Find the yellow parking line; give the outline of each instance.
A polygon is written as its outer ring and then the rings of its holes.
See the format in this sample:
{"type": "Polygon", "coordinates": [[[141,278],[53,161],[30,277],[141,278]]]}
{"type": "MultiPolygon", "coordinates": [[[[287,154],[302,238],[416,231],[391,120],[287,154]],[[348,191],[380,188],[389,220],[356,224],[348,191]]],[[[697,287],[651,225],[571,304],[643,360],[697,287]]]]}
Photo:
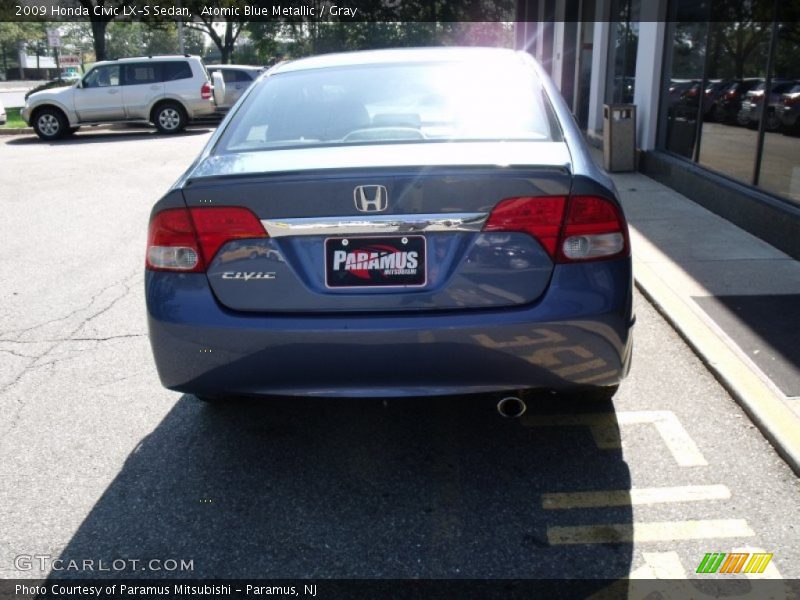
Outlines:
{"type": "MultiPolygon", "coordinates": [[[[715,331],[700,307],[685,301],[664,282],[651,266],[634,257],[634,273],[637,286],[684,338],[722,384],[743,407],[756,425],[795,471],[800,474],[800,430],[798,416],[783,401],[780,395],[769,386],[756,367],[739,357],[722,333],[715,331]]],[[[639,236],[632,227],[631,236],[639,236]]]]}
{"type": "Polygon", "coordinates": [[[681,466],[704,466],[708,464],[704,457],[675,414],[670,411],[622,411],[615,413],[592,413],[568,415],[527,415],[523,417],[523,424],[530,426],[588,426],[596,444],[600,449],[612,449],[622,447],[617,425],[653,424],[677,463],[681,466]]]}
{"type": "Polygon", "coordinates": [[[657,504],[658,503],[685,502],[724,499],[732,497],[730,491],[725,485],[696,485],[655,488],[636,488],[628,490],[596,491],[560,493],[547,493],[542,495],[542,508],[547,509],[568,509],[657,504]]]}
{"type": "MultiPolygon", "coordinates": [[[[686,574],[680,559],[677,553],[672,550],[667,552],[643,552],[643,558],[652,575],[651,577],[641,577],[644,579],[686,579],[686,574]]],[[[633,578],[633,572],[630,577],[633,578]]]]}
{"type": "Polygon", "coordinates": [[[772,560],[773,554],[765,552],[763,548],[748,546],[734,548],[732,552],[743,553],[749,553],[751,558],[742,572],[750,579],[781,579],[783,578],[774,562],[772,560]],[[754,562],[757,561],[757,566],[754,562]]]}
{"type": "Polygon", "coordinates": [[[722,519],[716,520],[674,521],[625,524],[611,524],[580,526],[553,526],[547,528],[548,542],[552,545],[579,544],[630,543],[702,539],[716,539],[738,537],[750,537],[755,535],[744,519],[722,519]]]}
{"type": "Polygon", "coordinates": [[[682,466],[700,466],[708,464],[694,442],[680,422],[675,414],[670,411],[627,411],[618,413],[617,418],[620,425],[650,423],[654,425],[678,464],[682,466]]]}

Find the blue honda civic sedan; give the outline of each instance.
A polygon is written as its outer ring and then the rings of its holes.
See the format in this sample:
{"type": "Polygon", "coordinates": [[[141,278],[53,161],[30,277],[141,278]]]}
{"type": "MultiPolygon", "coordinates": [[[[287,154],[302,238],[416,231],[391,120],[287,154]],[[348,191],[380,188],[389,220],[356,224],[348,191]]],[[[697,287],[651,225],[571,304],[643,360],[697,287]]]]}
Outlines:
{"type": "MultiPolygon", "coordinates": [[[[627,225],[612,182],[592,161],[570,111],[548,76],[528,54],[500,49],[439,48],[373,51],[324,55],[279,64],[262,75],[239,100],[191,167],[152,210],[146,256],[146,295],[151,345],[161,380],[165,387],[213,400],[236,396],[295,395],[337,397],[378,397],[496,393],[517,401],[531,389],[609,398],[629,369],[632,343],[632,269],[627,225]]],[[[525,409],[517,403],[505,408],[513,416],[525,409]]]]}

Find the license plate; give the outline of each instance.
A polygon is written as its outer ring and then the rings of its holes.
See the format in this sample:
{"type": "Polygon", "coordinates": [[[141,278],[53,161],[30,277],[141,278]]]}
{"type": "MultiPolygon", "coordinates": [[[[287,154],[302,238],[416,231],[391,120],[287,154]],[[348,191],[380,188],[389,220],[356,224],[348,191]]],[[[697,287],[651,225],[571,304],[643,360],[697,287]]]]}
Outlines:
{"type": "Polygon", "coordinates": [[[424,236],[407,236],[334,238],[325,239],[325,271],[326,287],[333,288],[420,287],[426,285],[426,241],[424,236]]]}

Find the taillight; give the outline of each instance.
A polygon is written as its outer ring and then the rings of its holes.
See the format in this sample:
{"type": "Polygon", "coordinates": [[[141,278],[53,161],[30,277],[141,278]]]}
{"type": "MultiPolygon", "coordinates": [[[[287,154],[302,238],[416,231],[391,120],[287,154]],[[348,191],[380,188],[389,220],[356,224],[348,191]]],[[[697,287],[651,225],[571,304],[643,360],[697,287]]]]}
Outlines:
{"type": "Polygon", "coordinates": [[[606,258],[618,255],[627,249],[626,227],[621,214],[617,207],[605,198],[593,196],[571,196],[569,202],[559,249],[560,262],[567,262],[606,258]]]}
{"type": "Polygon", "coordinates": [[[152,217],[149,227],[146,260],[146,267],[153,270],[169,270],[193,272],[204,270],[204,264],[189,213],[187,208],[178,208],[161,211],[152,217]]]}
{"type": "Polygon", "coordinates": [[[201,87],[201,99],[208,100],[212,98],[213,86],[209,82],[205,82],[201,87]]]}
{"type": "Polygon", "coordinates": [[[227,242],[235,239],[268,237],[264,227],[255,215],[248,209],[240,207],[201,207],[189,209],[190,211],[204,259],[209,264],[221,246],[227,242]]]}
{"type": "Polygon", "coordinates": [[[559,263],[610,258],[620,255],[627,250],[626,226],[621,213],[615,205],[605,198],[592,196],[574,196],[567,198],[560,196],[546,197],[525,197],[505,199],[498,203],[492,211],[483,229],[489,231],[523,232],[535,237],[554,261],[559,263]]]}
{"type": "Polygon", "coordinates": [[[561,196],[553,197],[522,197],[505,199],[498,203],[492,211],[483,229],[485,231],[496,231],[519,232],[527,233],[537,239],[551,257],[555,259],[559,233],[562,223],[566,198],[561,196]]]}
{"type": "Polygon", "coordinates": [[[146,265],[148,269],[190,272],[203,272],[213,259],[220,247],[227,242],[235,239],[267,237],[264,227],[250,210],[240,207],[199,207],[188,209],[184,208],[168,209],[157,213],[151,220],[149,229],[146,265]]]}

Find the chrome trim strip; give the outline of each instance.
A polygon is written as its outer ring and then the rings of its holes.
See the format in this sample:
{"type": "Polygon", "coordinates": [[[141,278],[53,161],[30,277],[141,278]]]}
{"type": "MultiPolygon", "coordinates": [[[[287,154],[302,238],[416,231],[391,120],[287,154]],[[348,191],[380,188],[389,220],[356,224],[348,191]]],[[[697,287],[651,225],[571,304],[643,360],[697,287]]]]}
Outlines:
{"type": "Polygon", "coordinates": [[[488,217],[488,213],[445,213],[441,214],[416,214],[360,216],[266,219],[261,221],[270,237],[326,235],[341,235],[387,233],[448,232],[458,231],[467,232],[476,232],[481,230],[488,217]]]}

